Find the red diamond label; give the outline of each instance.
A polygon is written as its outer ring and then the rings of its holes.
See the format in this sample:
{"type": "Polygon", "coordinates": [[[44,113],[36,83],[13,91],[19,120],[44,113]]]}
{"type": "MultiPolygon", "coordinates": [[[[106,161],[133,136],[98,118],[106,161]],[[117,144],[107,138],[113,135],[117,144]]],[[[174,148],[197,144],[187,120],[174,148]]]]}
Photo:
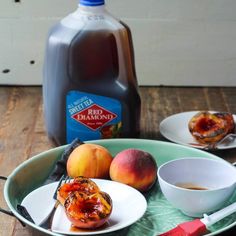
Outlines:
{"type": "Polygon", "coordinates": [[[109,111],[98,105],[95,104],[91,106],[73,115],[72,114],[72,118],[86,126],[91,129],[95,131],[96,130],[105,124],[109,122],[117,117],[117,115],[109,111]]]}

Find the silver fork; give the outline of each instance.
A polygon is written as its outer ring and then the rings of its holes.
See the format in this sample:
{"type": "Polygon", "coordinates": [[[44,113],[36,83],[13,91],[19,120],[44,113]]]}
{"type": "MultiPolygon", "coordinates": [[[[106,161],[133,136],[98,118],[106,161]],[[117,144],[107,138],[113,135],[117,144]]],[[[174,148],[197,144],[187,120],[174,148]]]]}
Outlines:
{"type": "Polygon", "coordinates": [[[219,145],[224,143],[227,144],[231,143],[236,137],[236,134],[235,133],[231,133],[227,135],[223,138],[223,139],[218,142],[211,144],[208,145],[203,148],[206,150],[212,150],[217,149],[217,148],[219,145]]]}
{"type": "Polygon", "coordinates": [[[236,134],[235,133],[231,133],[227,135],[223,138],[223,139],[218,142],[217,145],[219,144],[226,143],[227,144],[231,142],[236,138],[236,134]]]}
{"type": "Polygon", "coordinates": [[[39,225],[41,227],[47,229],[51,229],[53,218],[57,208],[60,203],[57,198],[57,192],[59,188],[60,188],[63,183],[67,183],[69,181],[69,177],[63,175],[60,180],[55,191],[53,195],[53,199],[57,200],[56,201],[53,207],[53,208],[48,215],[39,225]]]}

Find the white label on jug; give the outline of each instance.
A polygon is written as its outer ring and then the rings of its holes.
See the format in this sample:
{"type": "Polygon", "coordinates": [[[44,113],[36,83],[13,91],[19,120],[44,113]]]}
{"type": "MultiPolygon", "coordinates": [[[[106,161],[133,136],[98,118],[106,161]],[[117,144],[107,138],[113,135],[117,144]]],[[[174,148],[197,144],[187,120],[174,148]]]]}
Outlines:
{"type": "Polygon", "coordinates": [[[102,96],[76,91],[71,91],[67,94],[66,101],[66,129],[67,141],[68,143],[72,142],[76,137],[83,141],[95,139],[110,138],[114,138],[119,137],[121,130],[122,126],[121,117],[121,105],[118,100],[102,96]]]}

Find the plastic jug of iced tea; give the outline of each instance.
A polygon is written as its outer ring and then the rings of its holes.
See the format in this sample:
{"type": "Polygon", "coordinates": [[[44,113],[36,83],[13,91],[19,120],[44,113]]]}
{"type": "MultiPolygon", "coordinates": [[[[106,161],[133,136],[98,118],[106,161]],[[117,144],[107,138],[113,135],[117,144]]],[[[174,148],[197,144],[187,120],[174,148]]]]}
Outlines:
{"type": "Polygon", "coordinates": [[[60,145],[69,143],[77,137],[83,141],[107,138],[138,137],[140,128],[140,107],[141,103],[138,88],[135,69],[133,48],[131,34],[130,30],[127,25],[113,17],[105,8],[104,0],[80,0],[76,11],[63,19],[50,30],[47,41],[44,65],[43,94],[44,110],[46,129],[49,137],[55,145],[60,145]]]}

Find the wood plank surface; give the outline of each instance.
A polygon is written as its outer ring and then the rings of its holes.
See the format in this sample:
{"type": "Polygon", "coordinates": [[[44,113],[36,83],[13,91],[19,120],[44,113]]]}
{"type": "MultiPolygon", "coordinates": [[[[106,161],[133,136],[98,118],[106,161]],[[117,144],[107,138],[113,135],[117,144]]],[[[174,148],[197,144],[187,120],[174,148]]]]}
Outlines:
{"type": "MultiPolygon", "coordinates": [[[[4,176],[8,176],[20,163],[36,154],[49,149],[52,147],[46,135],[43,118],[42,94],[41,87],[0,87],[0,175],[4,176]]],[[[206,88],[172,87],[141,87],[140,92],[142,103],[141,126],[141,133],[140,138],[159,140],[166,140],[159,134],[159,123],[168,116],[179,112],[195,110],[215,110],[226,111],[236,113],[236,88],[206,88]]],[[[43,236],[44,234],[37,232],[29,227],[24,227],[14,218],[0,213],[0,236],[43,236]]],[[[232,150],[218,151],[214,153],[232,163],[236,161],[236,149],[230,149],[232,150]]],[[[0,181],[0,206],[6,208],[6,204],[3,197],[3,192],[4,182],[0,181]]],[[[235,235],[236,231],[235,228],[220,235],[224,236],[235,235]]]]}

